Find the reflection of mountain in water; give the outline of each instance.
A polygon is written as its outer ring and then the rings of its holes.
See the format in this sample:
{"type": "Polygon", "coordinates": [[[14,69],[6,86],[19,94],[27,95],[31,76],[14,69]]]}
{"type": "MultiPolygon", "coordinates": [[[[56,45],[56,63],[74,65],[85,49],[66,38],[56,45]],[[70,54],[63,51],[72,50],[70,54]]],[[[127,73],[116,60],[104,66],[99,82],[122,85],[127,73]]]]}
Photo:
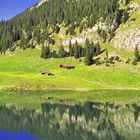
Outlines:
{"type": "Polygon", "coordinates": [[[92,103],[88,102],[83,106],[75,105],[77,106],[72,106],[56,104],[42,104],[42,108],[41,111],[30,110],[22,109],[20,110],[13,107],[0,106],[0,129],[3,130],[16,131],[20,131],[25,130],[31,134],[38,136],[44,140],[133,140],[138,140],[140,132],[140,116],[139,118],[140,107],[136,105],[131,105],[119,106],[112,104],[108,104],[92,103]]]}

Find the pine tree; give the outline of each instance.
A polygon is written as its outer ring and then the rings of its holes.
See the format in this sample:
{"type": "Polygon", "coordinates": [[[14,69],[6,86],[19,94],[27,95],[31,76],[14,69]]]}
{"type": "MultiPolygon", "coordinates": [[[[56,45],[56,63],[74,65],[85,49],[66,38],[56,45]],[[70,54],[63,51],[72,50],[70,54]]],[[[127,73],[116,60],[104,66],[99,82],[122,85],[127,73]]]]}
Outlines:
{"type": "Polygon", "coordinates": [[[54,50],[52,52],[52,57],[54,58],[58,58],[57,52],[58,51],[54,50]]]}
{"type": "Polygon", "coordinates": [[[93,62],[93,54],[91,54],[91,50],[89,46],[86,50],[85,61],[84,59],[85,65],[91,65],[93,62]]]}
{"type": "Polygon", "coordinates": [[[103,43],[105,43],[107,39],[107,32],[104,30],[102,30],[101,35],[103,39],[103,43]]]}
{"type": "Polygon", "coordinates": [[[49,46],[44,47],[44,44],[42,47],[41,54],[41,58],[42,58],[46,59],[51,57],[50,54],[50,50],[49,46]]]}
{"type": "Polygon", "coordinates": [[[98,25],[97,32],[100,36],[101,32],[101,30],[98,25]]]}
{"type": "Polygon", "coordinates": [[[64,58],[65,56],[65,51],[63,45],[61,44],[58,50],[58,57],[60,58],[64,58]]]}
{"type": "Polygon", "coordinates": [[[51,55],[50,50],[49,44],[48,47],[47,45],[45,49],[46,55],[46,57],[49,58],[51,57],[50,53],[51,55]]]}
{"type": "MultiPolygon", "coordinates": [[[[66,33],[69,34],[74,35],[76,32],[78,28],[81,33],[83,29],[84,29],[88,27],[92,28],[95,24],[99,22],[99,19],[103,18],[102,22],[108,21],[108,23],[110,26],[115,19],[120,25],[122,14],[122,10],[119,9],[119,5],[118,0],[85,0],[87,1],[81,0],[67,0],[69,1],[63,0],[47,0],[46,2],[42,4],[39,8],[34,8],[31,10],[27,10],[23,13],[18,16],[15,17],[11,20],[5,21],[1,21],[0,24],[0,46],[3,48],[0,50],[6,50],[11,47],[11,45],[15,42],[19,40],[21,40],[23,32],[24,32],[24,36],[28,37],[27,38],[27,42],[29,43],[29,41],[33,39],[37,44],[41,44],[47,40],[52,44],[56,43],[54,39],[49,40],[50,35],[52,37],[55,32],[58,33],[61,27],[67,29],[66,33]],[[108,19],[108,16],[110,20],[106,20],[108,19]]],[[[131,0],[125,0],[125,3],[127,3],[131,0]]],[[[104,34],[105,39],[108,34],[104,34]]],[[[98,29],[98,33],[100,32],[98,29]]],[[[26,48],[26,43],[25,46],[26,48]]]]}
{"type": "Polygon", "coordinates": [[[32,40],[30,45],[33,50],[35,47],[34,42],[33,44],[33,40],[32,40]]]}
{"type": "Polygon", "coordinates": [[[86,50],[83,46],[81,52],[82,50],[81,55],[81,57],[85,57],[86,51],[84,50],[86,50]]]}
{"type": "Polygon", "coordinates": [[[83,49],[81,45],[79,45],[78,49],[79,47],[79,57],[82,57],[83,55],[83,51],[82,53],[83,49]]]}
{"type": "Polygon", "coordinates": [[[73,56],[74,55],[73,52],[73,48],[71,43],[71,39],[69,42],[69,56],[73,56]]]}
{"type": "Polygon", "coordinates": [[[88,48],[90,44],[90,42],[88,38],[86,38],[85,47],[86,48],[88,48]]]}
{"type": "Polygon", "coordinates": [[[79,48],[77,40],[76,41],[74,48],[74,58],[77,59],[80,57],[79,54],[79,48]]]}
{"type": "Polygon", "coordinates": [[[124,4],[127,5],[130,1],[131,0],[124,0],[124,4]]]}
{"type": "Polygon", "coordinates": [[[110,58],[109,57],[108,50],[106,48],[106,59],[110,58]]]}
{"type": "Polygon", "coordinates": [[[44,44],[41,49],[41,58],[47,59],[46,58],[46,56],[44,44]]]}
{"type": "Polygon", "coordinates": [[[126,23],[127,19],[128,21],[129,16],[128,12],[125,10],[123,11],[122,22],[125,23],[126,23]]]}
{"type": "Polygon", "coordinates": [[[101,52],[99,41],[95,46],[96,50],[95,54],[97,57],[100,53],[100,50],[101,52]]]}
{"type": "Polygon", "coordinates": [[[138,47],[135,47],[134,52],[135,61],[138,61],[136,62],[140,61],[140,57],[138,47]]]}

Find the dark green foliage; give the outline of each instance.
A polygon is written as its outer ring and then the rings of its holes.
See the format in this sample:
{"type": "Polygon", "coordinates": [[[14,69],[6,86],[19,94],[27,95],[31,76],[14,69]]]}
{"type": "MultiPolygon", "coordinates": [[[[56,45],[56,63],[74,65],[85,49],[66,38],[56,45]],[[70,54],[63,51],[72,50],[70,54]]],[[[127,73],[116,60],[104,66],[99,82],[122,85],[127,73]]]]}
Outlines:
{"type": "Polygon", "coordinates": [[[137,61],[135,59],[132,63],[133,65],[137,65],[137,61]]]}
{"type": "Polygon", "coordinates": [[[34,43],[32,42],[34,41],[31,41],[30,46],[33,50],[35,47],[34,43]]]}
{"type": "Polygon", "coordinates": [[[94,58],[90,57],[88,50],[86,53],[86,54],[84,62],[85,62],[85,65],[91,65],[93,61],[93,59],[94,58]]]}
{"type": "Polygon", "coordinates": [[[85,65],[91,65],[93,63],[93,59],[94,53],[92,52],[92,48],[91,47],[87,47],[86,50],[85,61],[84,59],[85,65]]]}
{"type": "Polygon", "coordinates": [[[64,49],[63,45],[60,45],[58,51],[58,57],[60,58],[64,58],[66,55],[66,53],[64,49]]]}
{"type": "Polygon", "coordinates": [[[80,34],[84,28],[84,25],[82,24],[80,24],[79,29],[80,34]]]}
{"type": "Polygon", "coordinates": [[[95,62],[96,65],[100,65],[104,63],[102,62],[101,61],[97,59],[95,62]]]}
{"type": "Polygon", "coordinates": [[[119,26],[120,25],[122,21],[121,18],[122,20],[122,16],[123,10],[118,10],[116,13],[116,18],[115,16],[116,22],[119,26]]]}
{"type": "MultiPolygon", "coordinates": [[[[113,38],[114,37],[113,34],[114,32],[110,30],[108,32],[105,30],[103,30],[98,27],[97,32],[99,35],[99,36],[103,38],[103,43],[105,43],[108,37],[108,33],[109,34],[111,35],[109,36],[113,38]]],[[[109,40],[111,40],[110,38],[109,40]]]]}
{"type": "Polygon", "coordinates": [[[77,59],[80,57],[80,51],[79,46],[77,40],[74,46],[74,58],[77,59]]]}
{"type": "Polygon", "coordinates": [[[74,55],[74,51],[70,40],[69,43],[69,56],[73,56],[74,55]]]}
{"type": "Polygon", "coordinates": [[[103,39],[103,43],[105,43],[107,38],[107,32],[104,30],[101,31],[101,36],[103,39]]]}
{"type": "Polygon", "coordinates": [[[108,40],[111,41],[115,35],[115,32],[111,30],[108,31],[109,36],[108,40]]]}
{"type": "Polygon", "coordinates": [[[85,47],[86,49],[90,44],[90,42],[88,38],[86,38],[85,47]]]}
{"type": "MultiPolygon", "coordinates": [[[[47,40],[50,44],[54,44],[55,42],[54,38],[49,38],[54,32],[59,33],[60,29],[60,24],[62,25],[63,22],[64,27],[67,27],[66,35],[67,34],[75,35],[75,28],[79,28],[80,32],[82,32],[83,28],[88,27],[92,27],[98,22],[101,17],[103,17],[103,21],[107,21],[109,23],[107,24],[112,24],[114,20],[117,17],[116,14],[119,11],[118,0],[64,0],[47,0],[46,2],[37,8],[36,7],[31,10],[27,10],[22,14],[15,17],[11,20],[6,22],[4,21],[0,22],[0,50],[1,52],[6,50],[11,47],[11,46],[15,41],[22,40],[22,36],[27,36],[26,41],[26,43],[22,41],[22,48],[25,49],[28,42],[32,39],[34,39],[39,44],[43,43],[47,40]],[[87,23],[83,23],[83,19],[86,19],[87,23]],[[54,30],[52,32],[48,32],[50,28],[54,30]],[[43,33],[42,31],[43,28],[43,33]],[[24,35],[23,33],[24,30],[24,35]]],[[[104,38],[106,38],[105,34],[104,33],[104,38]]]]}
{"type": "Polygon", "coordinates": [[[58,58],[58,55],[56,50],[53,50],[51,53],[51,57],[56,58],[58,58]]]}
{"type": "Polygon", "coordinates": [[[41,54],[41,58],[47,59],[45,58],[47,58],[46,55],[45,50],[46,52],[44,45],[42,47],[41,54]]]}
{"type": "Polygon", "coordinates": [[[50,53],[51,55],[50,50],[49,46],[44,47],[44,46],[43,44],[41,54],[41,58],[42,58],[46,59],[51,57],[50,53]]]}
{"type": "Polygon", "coordinates": [[[84,61],[86,65],[90,65],[93,64],[94,60],[93,59],[94,56],[97,56],[104,52],[105,51],[100,49],[100,45],[99,43],[95,44],[92,42],[90,42],[87,38],[85,45],[85,47],[83,47],[80,45],[79,45],[77,41],[76,41],[74,45],[71,44],[71,40],[69,44],[69,48],[68,52],[64,50],[64,49],[63,45],[60,45],[58,51],[58,52],[55,50],[50,50],[49,46],[44,47],[43,45],[41,53],[41,58],[47,59],[48,58],[57,58],[72,57],[72,55],[75,59],[79,59],[80,61],[78,62],[82,61],[78,58],[85,57],[84,61]]]}
{"type": "Polygon", "coordinates": [[[99,42],[95,45],[95,50],[96,50],[95,52],[95,56],[98,56],[100,54],[101,50],[99,42]]]}
{"type": "Polygon", "coordinates": [[[54,31],[55,33],[59,33],[60,29],[59,25],[58,27],[57,25],[55,28],[54,26],[54,31]]]}
{"type": "Polygon", "coordinates": [[[107,48],[106,51],[106,57],[104,58],[105,62],[105,63],[107,67],[110,66],[111,63],[114,67],[115,61],[120,62],[122,61],[119,56],[113,56],[109,57],[107,48]]]}
{"type": "Polygon", "coordinates": [[[139,51],[138,47],[135,47],[134,52],[135,61],[137,62],[140,61],[140,58],[139,51]]]}
{"type": "Polygon", "coordinates": [[[98,56],[100,53],[100,47],[99,43],[95,44],[92,42],[90,43],[88,39],[86,41],[85,48],[86,52],[85,53],[85,61],[84,59],[85,65],[89,65],[93,64],[93,58],[94,56],[98,56]]]}
{"type": "Polygon", "coordinates": [[[123,11],[122,22],[125,23],[127,22],[125,21],[127,21],[129,17],[129,12],[128,14],[127,10],[125,10],[123,11]]]}
{"type": "Polygon", "coordinates": [[[124,3],[125,5],[129,4],[130,0],[124,0],[124,3]]]}
{"type": "Polygon", "coordinates": [[[106,55],[105,59],[108,60],[109,58],[108,50],[106,48],[106,55]]]}
{"type": "Polygon", "coordinates": [[[106,60],[106,62],[111,64],[115,64],[114,59],[114,57],[112,56],[106,60]]]}
{"type": "Polygon", "coordinates": [[[75,35],[75,25],[71,25],[66,31],[66,35],[70,34],[71,35],[75,35]]]}
{"type": "Polygon", "coordinates": [[[128,64],[129,64],[131,60],[132,59],[128,58],[125,63],[128,64]]]}
{"type": "Polygon", "coordinates": [[[79,56],[84,57],[86,52],[85,49],[86,51],[86,49],[82,47],[81,48],[81,55],[79,56]]]}
{"type": "Polygon", "coordinates": [[[100,36],[101,34],[101,30],[98,26],[97,32],[100,36]]]}
{"type": "Polygon", "coordinates": [[[55,44],[55,40],[51,37],[48,37],[48,43],[54,45],[55,44]]]}

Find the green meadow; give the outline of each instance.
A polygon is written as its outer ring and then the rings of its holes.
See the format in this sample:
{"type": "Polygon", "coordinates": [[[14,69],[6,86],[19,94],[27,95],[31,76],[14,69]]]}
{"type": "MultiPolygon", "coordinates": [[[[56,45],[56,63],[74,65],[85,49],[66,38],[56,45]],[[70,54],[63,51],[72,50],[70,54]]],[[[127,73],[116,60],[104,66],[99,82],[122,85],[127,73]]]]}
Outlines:
{"type": "Polygon", "coordinates": [[[123,62],[116,62],[114,66],[107,67],[106,68],[104,64],[96,66],[96,65],[89,66],[85,66],[83,61],[79,62],[80,61],[73,58],[55,59],[51,59],[45,60],[40,58],[40,50],[34,49],[28,49],[25,51],[18,51],[8,54],[4,55],[0,55],[0,88],[5,89],[34,90],[72,90],[83,91],[99,89],[139,89],[140,85],[140,65],[135,66],[131,64],[126,64],[123,62]],[[69,70],[60,69],[58,66],[62,64],[73,65],[77,68],[69,70]],[[41,71],[46,71],[55,74],[55,76],[40,75],[39,72],[41,71]]]}
{"type": "Polygon", "coordinates": [[[20,106],[37,107],[39,106],[39,104],[45,101],[50,102],[60,102],[60,99],[69,99],[65,101],[72,103],[78,102],[93,101],[103,102],[126,103],[131,102],[133,103],[140,102],[140,96],[139,92],[140,82],[140,65],[135,66],[131,64],[126,64],[123,62],[115,62],[115,65],[110,65],[110,67],[106,67],[105,64],[99,65],[85,66],[83,61],[76,60],[73,58],[55,59],[51,59],[45,60],[40,58],[40,50],[34,49],[28,49],[24,51],[18,51],[8,54],[4,55],[0,55],[0,103],[4,103],[15,104],[20,106]],[[58,66],[62,64],[73,65],[77,68],[69,70],[60,69],[58,66]],[[55,76],[41,75],[38,73],[41,71],[46,71],[55,74],[55,76]],[[31,92],[31,94],[26,94],[26,91],[31,92]],[[52,98],[49,101],[48,98],[52,98]]]}

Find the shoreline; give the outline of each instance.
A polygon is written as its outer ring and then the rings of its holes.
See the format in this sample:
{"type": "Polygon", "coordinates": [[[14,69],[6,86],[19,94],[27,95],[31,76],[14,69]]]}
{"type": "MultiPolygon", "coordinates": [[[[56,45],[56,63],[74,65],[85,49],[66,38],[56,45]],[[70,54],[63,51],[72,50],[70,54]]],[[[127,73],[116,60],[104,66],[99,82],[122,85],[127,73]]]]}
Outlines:
{"type": "Polygon", "coordinates": [[[0,104],[8,104],[28,108],[40,108],[40,105],[43,103],[50,103],[55,104],[53,103],[63,104],[74,105],[78,104],[82,104],[86,102],[94,102],[105,103],[122,104],[122,105],[129,104],[140,104],[140,91],[138,90],[102,90],[82,91],[78,91],[70,90],[72,91],[60,90],[47,90],[46,92],[40,91],[27,91],[29,92],[21,91],[0,91],[0,96],[1,96],[0,100],[0,104]]]}
{"type": "Polygon", "coordinates": [[[11,92],[27,92],[25,91],[29,92],[27,91],[34,92],[47,92],[51,91],[49,92],[56,91],[60,91],[73,92],[71,91],[76,92],[83,92],[98,91],[140,91],[140,88],[125,88],[127,87],[121,88],[97,88],[91,89],[79,88],[75,89],[65,88],[58,88],[50,89],[52,88],[48,89],[50,88],[42,89],[44,88],[36,89],[37,88],[33,89],[32,88],[30,89],[31,88],[25,89],[21,89],[18,87],[11,87],[1,88],[0,86],[0,92],[4,91],[11,92]]]}

